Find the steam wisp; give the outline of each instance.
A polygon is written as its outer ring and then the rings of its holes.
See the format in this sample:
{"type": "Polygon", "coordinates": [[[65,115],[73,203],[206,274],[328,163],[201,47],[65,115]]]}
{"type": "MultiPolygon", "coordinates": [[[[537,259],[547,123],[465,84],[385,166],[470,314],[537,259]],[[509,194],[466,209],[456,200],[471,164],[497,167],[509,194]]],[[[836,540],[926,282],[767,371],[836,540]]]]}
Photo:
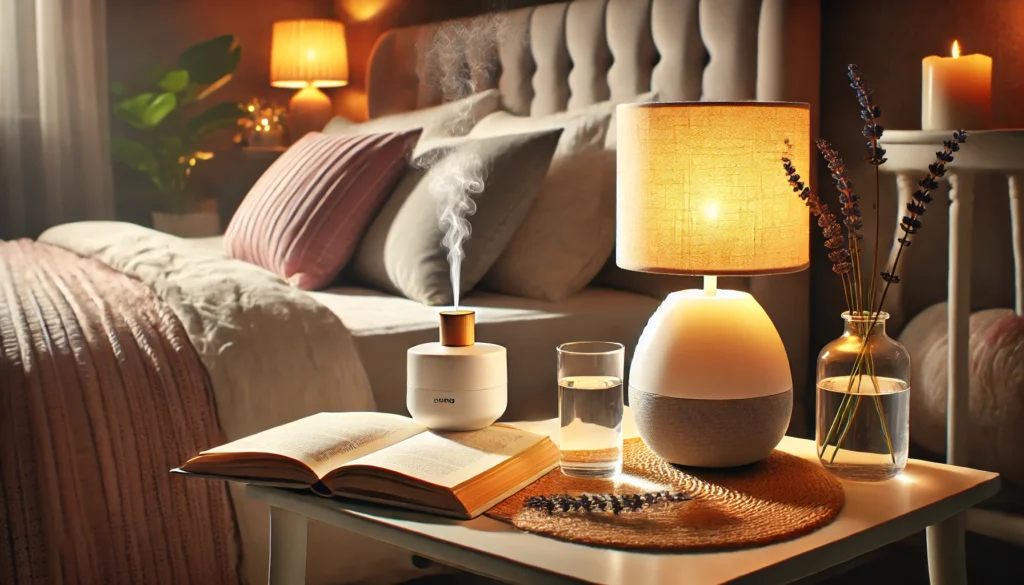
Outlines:
{"type": "MultiPolygon", "coordinates": [[[[455,310],[459,308],[461,281],[461,264],[465,255],[463,244],[472,232],[468,217],[476,212],[477,206],[473,197],[483,194],[487,171],[476,143],[467,142],[433,156],[422,156],[416,163],[423,168],[435,167],[428,188],[438,201],[438,220],[440,229],[444,232],[441,243],[447,250],[455,310]]],[[[444,23],[435,30],[427,61],[435,64],[433,71],[445,102],[456,101],[475,93],[482,81],[490,79],[492,62],[481,53],[491,47],[504,25],[504,16],[490,15],[468,21],[444,23]]],[[[446,129],[449,136],[461,136],[467,133],[477,121],[470,105],[466,104],[446,129]]]]}

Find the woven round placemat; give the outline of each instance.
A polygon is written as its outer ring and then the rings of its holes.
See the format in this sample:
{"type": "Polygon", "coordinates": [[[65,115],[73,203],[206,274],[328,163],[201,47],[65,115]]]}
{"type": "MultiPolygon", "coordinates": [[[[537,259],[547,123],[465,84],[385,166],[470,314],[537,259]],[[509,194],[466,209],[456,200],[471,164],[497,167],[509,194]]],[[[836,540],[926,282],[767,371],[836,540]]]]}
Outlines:
{"type": "Polygon", "coordinates": [[[520,529],[574,542],[613,548],[670,551],[739,548],[763,545],[800,536],[826,525],[837,516],[844,503],[844,493],[839,481],[817,464],[777,450],[762,462],[740,468],[717,470],[680,468],[667,463],[648,449],[640,438],[625,441],[623,474],[613,480],[568,477],[556,469],[488,511],[487,516],[510,522],[520,529]],[[628,494],[662,490],[682,491],[692,497],[691,501],[655,505],[638,512],[624,512],[618,515],[606,512],[571,512],[548,514],[542,511],[522,509],[526,497],[557,494],[628,494]]]}

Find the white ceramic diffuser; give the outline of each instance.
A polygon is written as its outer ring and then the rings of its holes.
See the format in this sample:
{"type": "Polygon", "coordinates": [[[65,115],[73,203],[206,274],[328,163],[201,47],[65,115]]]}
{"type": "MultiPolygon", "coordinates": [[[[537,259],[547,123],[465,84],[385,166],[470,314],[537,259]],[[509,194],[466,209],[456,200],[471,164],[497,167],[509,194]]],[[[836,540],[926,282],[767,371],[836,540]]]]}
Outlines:
{"type": "Polygon", "coordinates": [[[414,419],[434,430],[470,431],[488,427],[503,414],[507,405],[507,369],[506,348],[495,344],[475,343],[475,314],[470,309],[440,312],[440,342],[424,343],[411,348],[407,351],[407,408],[414,419]]]}

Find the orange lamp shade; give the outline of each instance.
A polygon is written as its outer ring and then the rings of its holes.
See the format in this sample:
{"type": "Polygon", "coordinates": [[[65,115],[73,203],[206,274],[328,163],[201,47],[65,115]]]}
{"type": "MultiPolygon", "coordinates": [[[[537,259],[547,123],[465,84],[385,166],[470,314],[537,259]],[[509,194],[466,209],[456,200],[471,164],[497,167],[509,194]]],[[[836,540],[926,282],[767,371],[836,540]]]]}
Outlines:
{"type": "Polygon", "coordinates": [[[715,275],[747,275],[795,272],[809,267],[809,211],[789,185],[780,159],[787,155],[802,174],[810,171],[810,116],[808,104],[761,102],[686,102],[674,103],[624,104],[617,107],[617,265],[628,270],[676,274],[715,275]]]}
{"type": "Polygon", "coordinates": [[[290,88],[319,87],[339,87],[347,84],[349,75],[347,51],[344,25],[338,21],[325,19],[282,20],[273,24],[271,63],[271,84],[276,87],[290,88]]]}

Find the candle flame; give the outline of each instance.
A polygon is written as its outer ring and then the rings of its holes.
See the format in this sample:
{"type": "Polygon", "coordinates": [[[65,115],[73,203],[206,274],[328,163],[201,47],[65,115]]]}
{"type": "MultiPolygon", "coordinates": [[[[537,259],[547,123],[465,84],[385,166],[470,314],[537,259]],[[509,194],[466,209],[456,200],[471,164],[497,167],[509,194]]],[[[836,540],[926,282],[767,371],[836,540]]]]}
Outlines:
{"type": "Polygon", "coordinates": [[[957,40],[954,40],[951,51],[952,58],[956,59],[961,56],[961,51],[960,46],[957,40]]]}

